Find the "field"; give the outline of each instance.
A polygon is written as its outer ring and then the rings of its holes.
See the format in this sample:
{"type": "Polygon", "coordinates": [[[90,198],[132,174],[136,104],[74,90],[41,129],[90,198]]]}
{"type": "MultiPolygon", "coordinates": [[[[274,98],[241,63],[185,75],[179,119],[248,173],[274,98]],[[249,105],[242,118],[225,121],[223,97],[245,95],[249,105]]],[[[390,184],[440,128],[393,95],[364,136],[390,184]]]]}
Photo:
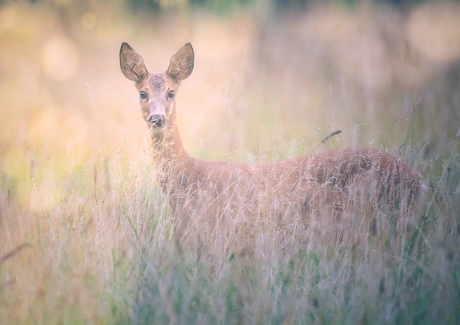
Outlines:
{"type": "Polygon", "coordinates": [[[340,1],[302,6],[291,10],[266,1],[203,1],[200,7],[185,1],[110,1],[58,1],[0,2],[0,324],[406,324],[460,324],[460,22],[459,3],[427,2],[400,8],[377,2],[340,1]],[[156,181],[149,136],[141,116],[136,88],[120,72],[118,54],[121,43],[127,41],[143,56],[150,71],[165,71],[172,53],[189,40],[195,49],[195,69],[177,94],[178,124],[186,150],[197,158],[253,163],[268,162],[341,147],[372,147],[391,153],[422,173],[426,189],[407,217],[392,206],[370,207],[367,213],[349,211],[341,221],[323,214],[311,215],[307,225],[294,223],[284,228],[262,219],[244,228],[221,229],[211,238],[202,238],[199,227],[191,228],[183,241],[175,232],[163,194],[156,181]],[[320,140],[335,130],[343,131],[323,144],[320,140]]]}

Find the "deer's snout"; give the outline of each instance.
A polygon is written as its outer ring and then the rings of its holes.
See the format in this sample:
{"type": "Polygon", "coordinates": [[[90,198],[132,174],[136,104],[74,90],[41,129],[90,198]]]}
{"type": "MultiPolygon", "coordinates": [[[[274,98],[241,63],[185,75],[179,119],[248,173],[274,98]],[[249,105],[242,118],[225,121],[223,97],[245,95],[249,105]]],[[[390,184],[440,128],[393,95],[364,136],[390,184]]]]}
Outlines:
{"type": "Polygon", "coordinates": [[[165,122],[165,118],[163,115],[155,114],[151,114],[147,121],[152,127],[163,127],[165,122]]]}

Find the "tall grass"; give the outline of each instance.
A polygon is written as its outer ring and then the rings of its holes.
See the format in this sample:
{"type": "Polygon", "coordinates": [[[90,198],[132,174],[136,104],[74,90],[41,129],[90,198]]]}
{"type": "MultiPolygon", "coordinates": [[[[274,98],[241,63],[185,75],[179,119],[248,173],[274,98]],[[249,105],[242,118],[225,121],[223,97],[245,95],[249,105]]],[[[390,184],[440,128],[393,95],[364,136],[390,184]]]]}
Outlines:
{"type": "Polygon", "coordinates": [[[21,206],[8,193],[8,173],[3,170],[1,205],[1,237],[3,241],[0,271],[1,323],[204,323],[326,323],[330,324],[383,323],[439,323],[456,324],[460,319],[460,273],[458,212],[460,208],[460,159],[455,145],[443,156],[425,163],[428,188],[423,199],[406,219],[396,215],[394,208],[380,209],[372,216],[373,222],[363,226],[363,216],[352,211],[341,221],[326,219],[310,223],[310,227],[298,227],[294,232],[261,222],[248,229],[213,237],[212,242],[205,242],[197,228],[191,230],[185,244],[177,237],[163,196],[153,180],[154,176],[147,149],[126,167],[117,160],[96,167],[98,177],[92,177],[91,165],[81,171],[82,175],[69,175],[63,180],[54,179],[30,192],[30,202],[37,193],[59,187],[63,191],[60,203],[49,209],[34,212],[33,205],[21,206]],[[94,193],[80,196],[75,188],[90,186],[94,193]]]}

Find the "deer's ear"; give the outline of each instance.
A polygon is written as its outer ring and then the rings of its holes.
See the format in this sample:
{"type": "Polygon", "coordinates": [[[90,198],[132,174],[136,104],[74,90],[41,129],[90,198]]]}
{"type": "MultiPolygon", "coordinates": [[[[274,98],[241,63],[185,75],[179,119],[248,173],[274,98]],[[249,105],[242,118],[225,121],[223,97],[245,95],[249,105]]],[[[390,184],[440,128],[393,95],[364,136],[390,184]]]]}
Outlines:
{"type": "Polygon", "coordinates": [[[187,78],[192,73],[194,66],[194,52],[191,44],[187,43],[174,54],[171,58],[169,66],[166,72],[168,76],[174,80],[179,82],[187,78]]]}
{"type": "Polygon", "coordinates": [[[120,51],[120,66],[124,76],[130,80],[138,82],[144,78],[148,73],[147,69],[145,66],[142,56],[137,53],[128,43],[122,43],[120,51]]]}

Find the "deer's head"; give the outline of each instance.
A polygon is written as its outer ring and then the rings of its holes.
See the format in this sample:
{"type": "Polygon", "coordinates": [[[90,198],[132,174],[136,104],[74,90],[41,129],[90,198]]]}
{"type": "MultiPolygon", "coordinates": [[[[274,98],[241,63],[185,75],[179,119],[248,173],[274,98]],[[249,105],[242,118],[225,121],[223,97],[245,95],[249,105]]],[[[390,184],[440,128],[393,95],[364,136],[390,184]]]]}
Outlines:
{"type": "Polygon", "coordinates": [[[136,87],[139,92],[139,99],[143,117],[151,133],[152,137],[160,139],[167,127],[175,123],[175,94],[182,80],[186,79],[192,72],[194,65],[194,54],[193,49],[190,43],[186,44],[181,48],[171,57],[169,66],[165,72],[149,73],[145,65],[142,57],[128,43],[122,43],[120,51],[120,63],[121,69],[125,77],[135,82],[136,87]]]}

